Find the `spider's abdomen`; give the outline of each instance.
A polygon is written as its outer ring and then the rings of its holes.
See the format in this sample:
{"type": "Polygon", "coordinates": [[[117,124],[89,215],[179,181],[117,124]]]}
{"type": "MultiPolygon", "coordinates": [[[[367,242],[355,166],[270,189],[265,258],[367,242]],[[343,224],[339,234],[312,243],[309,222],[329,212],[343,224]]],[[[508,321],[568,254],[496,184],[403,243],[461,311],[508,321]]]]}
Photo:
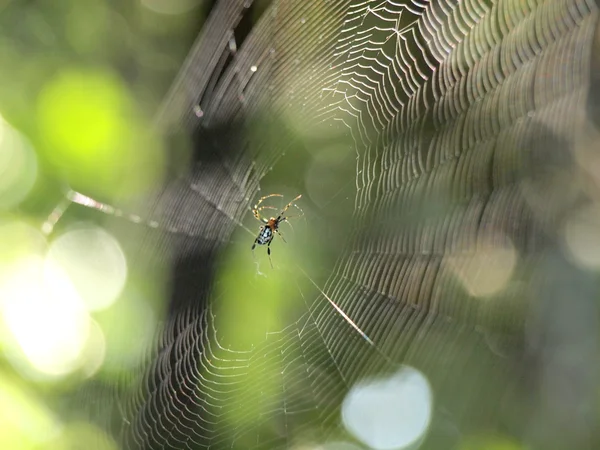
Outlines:
{"type": "Polygon", "coordinates": [[[264,226],[261,230],[255,242],[259,245],[263,245],[267,244],[272,241],[273,237],[273,232],[269,226],[264,226]]]}

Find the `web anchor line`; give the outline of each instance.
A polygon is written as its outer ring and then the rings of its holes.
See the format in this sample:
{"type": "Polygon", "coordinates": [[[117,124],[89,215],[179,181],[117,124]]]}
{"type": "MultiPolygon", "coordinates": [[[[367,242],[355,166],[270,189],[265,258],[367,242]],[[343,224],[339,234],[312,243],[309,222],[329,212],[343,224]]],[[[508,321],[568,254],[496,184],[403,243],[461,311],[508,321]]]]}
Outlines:
{"type": "Polygon", "coordinates": [[[373,341],[341,308],[327,295],[307,273],[298,265],[297,266],[298,268],[304,275],[318,290],[336,311],[337,313],[341,315],[344,320],[354,328],[369,345],[373,347],[380,356],[387,362],[392,365],[398,365],[398,363],[394,362],[391,358],[381,351],[381,350],[373,341]]]}
{"type": "MultiPolygon", "coordinates": [[[[45,235],[51,234],[55,226],[61,218],[70,205],[74,203],[89,208],[97,210],[105,214],[117,217],[122,217],[133,223],[142,224],[154,229],[160,229],[172,233],[181,233],[182,231],[174,227],[164,227],[155,220],[147,220],[136,214],[126,213],[120,209],[105,203],[100,202],[90,197],[73,190],[69,188],[64,195],[64,197],[52,211],[41,227],[42,231],[45,235]]],[[[209,201],[209,204],[237,225],[253,236],[256,236],[252,231],[245,226],[239,221],[229,215],[215,204],[209,201]]]]}
{"type": "Polygon", "coordinates": [[[42,232],[47,235],[51,234],[56,224],[61,218],[64,213],[72,203],[75,203],[93,209],[95,209],[105,214],[119,217],[123,217],[134,223],[143,223],[152,228],[158,228],[159,224],[157,221],[144,219],[138,215],[129,213],[125,213],[121,210],[110,205],[97,201],[92,198],[71,189],[68,189],[63,199],[53,210],[49,215],[47,219],[42,226],[42,232]]]}

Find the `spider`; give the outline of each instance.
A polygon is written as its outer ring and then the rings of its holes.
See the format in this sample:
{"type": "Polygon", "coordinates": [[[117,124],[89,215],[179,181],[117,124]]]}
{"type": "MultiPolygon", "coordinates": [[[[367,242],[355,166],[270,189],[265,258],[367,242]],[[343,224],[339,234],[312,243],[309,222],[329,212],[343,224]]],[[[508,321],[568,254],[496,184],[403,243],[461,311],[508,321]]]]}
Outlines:
{"type": "Polygon", "coordinates": [[[290,218],[299,216],[284,216],[284,214],[288,209],[292,205],[301,211],[300,217],[303,213],[302,210],[293,203],[302,197],[299,195],[287,204],[279,213],[277,217],[272,217],[268,220],[265,218],[260,216],[260,211],[264,209],[272,209],[277,210],[277,208],[270,206],[258,206],[266,199],[272,197],[284,197],[280,194],[270,194],[259,199],[252,211],[256,219],[265,225],[260,227],[259,233],[252,246],[252,251],[254,251],[256,245],[267,245],[267,251],[272,268],[270,245],[274,237],[274,233],[276,233],[286,242],[278,228],[281,222],[286,222],[291,225],[288,220],[290,218]]]}

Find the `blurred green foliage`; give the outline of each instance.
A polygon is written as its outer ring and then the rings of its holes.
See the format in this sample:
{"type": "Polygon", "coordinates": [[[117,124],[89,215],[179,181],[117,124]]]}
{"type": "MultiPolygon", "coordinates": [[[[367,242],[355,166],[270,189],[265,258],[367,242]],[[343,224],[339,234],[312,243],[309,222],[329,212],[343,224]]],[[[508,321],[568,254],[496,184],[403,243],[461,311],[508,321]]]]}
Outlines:
{"type": "MultiPolygon", "coordinates": [[[[167,152],[153,130],[152,119],[207,16],[212,2],[203,0],[55,0],[51,2],[0,0],[0,168],[0,229],[4,238],[0,243],[0,312],[44,288],[58,288],[44,281],[44,256],[52,242],[43,236],[41,225],[63,194],[65,185],[108,201],[140,196],[160,183],[167,152]],[[26,284],[14,277],[23,275],[21,268],[34,274],[26,284]]],[[[99,370],[100,379],[121,376],[116,368],[134,364],[155,327],[155,316],[146,305],[141,305],[136,290],[147,290],[146,281],[137,279],[130,290],[108,308],[89,316],[90,333],[84,346],[95,349],[92,366],[87,364],[85,354],[78,355],[83,365],[71,373],[55,376],[35,372],[27,361],[26,347],[13,336],[14,327],[27,325],[0,315],[0,449],[78,449],[83,441],[95,448],[110,450],[119,448],[97,425],[60,414],[57,399],[63,393],[76,391],[82,380],[99,370]]],[[[40,337],[33,330],[28,345],[37,345],[40,337]]],[[[37,300],[52,302],[52,295],[37,300]]]]}
{"type": "MultiPolygon", "coordinates": [[[[0,115],[30,139],[42,162],[42,173],[47,178],[65,177],[77,187],[91,189],[93,193],[111,196],[115,191],[137,193],[158,180],[163,160],[159,142],[151,131],[151,119],[185,57],[205,18],[210,6],[207,1],[163,2],[155,0],[99,1],[56,0],[52,2],[0,1],[0,103],[0,115]],[[146,173],[133,168],[141,163],[146,173]],[[163,14],[169,9],[182,14],[163,14]],[[145,153],[134,151],[144,147],[145,153]]],[[[34,195],[42,191],[39,185],[46,178],[40,177],[34,195]]]]}

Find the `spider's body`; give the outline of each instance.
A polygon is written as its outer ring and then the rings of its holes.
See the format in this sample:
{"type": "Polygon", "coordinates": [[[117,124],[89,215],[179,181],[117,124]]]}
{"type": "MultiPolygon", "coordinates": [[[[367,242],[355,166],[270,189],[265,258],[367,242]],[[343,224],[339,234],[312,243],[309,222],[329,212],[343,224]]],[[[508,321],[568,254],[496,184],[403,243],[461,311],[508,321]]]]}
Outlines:
{"type": "Polygon", "coordinates": [[[274,234],[278,227],[276,219],[271,218],[268,223],[260,228],[259,234],[255,241],[256,245],[264,245],[268,244],[273,240],[274,234]]]}
{"type": "Polygon", "coordinates": [[[255,206],[252,211],[256,219],[265,224],[260,228],[259,233],[252,246],[253,251],[256,245],[268,245],[267,251],[270,260],[270,245],[276,232],[283,240],[283,237],[279,230],[279,226],[281,222],[288,222],[289,216],[283,216],[289,207],[293,205],[301,211],[294,202],[302,197],[299,195],[284,207],[276,218],[272,217],[268,220],[265,218],[260,216],[260,211],[263,209],[277,209],[270,206],[258,206],[267,198],[277,196],[282,197],[282,194],[272,194],[261,198],[255,206]]]}

